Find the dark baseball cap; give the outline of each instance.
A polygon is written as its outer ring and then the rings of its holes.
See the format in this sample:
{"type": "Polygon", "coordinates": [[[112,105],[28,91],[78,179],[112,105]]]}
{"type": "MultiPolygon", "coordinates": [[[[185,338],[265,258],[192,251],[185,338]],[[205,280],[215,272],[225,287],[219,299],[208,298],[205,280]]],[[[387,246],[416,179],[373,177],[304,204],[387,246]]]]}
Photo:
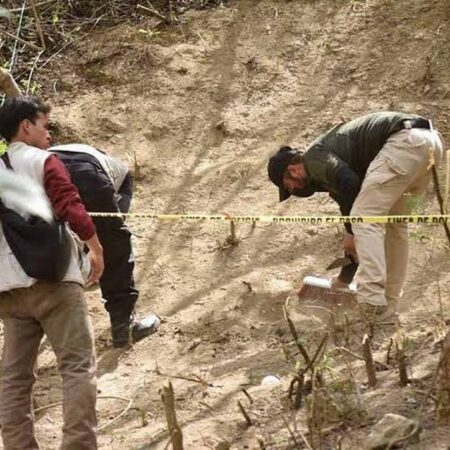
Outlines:
{"type": "Polygon", "coordinates": [[[279,189],[279,196],[280,202],[284,201],[292,195],[284,186],[283,179],[286,168],[290,165],[292,160],[296,155],[301,154],[299,150],[292,148],[288,146],[282,146],[273,154],[269,160],[268,165],[268,174],[269,178],[279,189]]]}

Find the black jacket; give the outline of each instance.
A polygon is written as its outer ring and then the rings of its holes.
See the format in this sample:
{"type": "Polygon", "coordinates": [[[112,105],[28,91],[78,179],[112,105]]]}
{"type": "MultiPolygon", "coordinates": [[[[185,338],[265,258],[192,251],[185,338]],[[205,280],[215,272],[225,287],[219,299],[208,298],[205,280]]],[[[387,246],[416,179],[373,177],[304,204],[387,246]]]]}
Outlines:
{"type": "MultiPolygon", "coordinates": [[[[343,124],[338,125],[320,137],[309,146],[304,155],[304,162],[307,178],[305,187],[292,194],[301,197],[307,197],[317,192],[328,192],[333,199],[339,204],[341,214],[345,216],[349,215],[369,166],[391,135],[403,129],[403,121],[419,117],[398,112],[380,112],[367,115],[343,124]]],[[[351,232],[351,224],[346,224],[347,231],[351,232]]]]}

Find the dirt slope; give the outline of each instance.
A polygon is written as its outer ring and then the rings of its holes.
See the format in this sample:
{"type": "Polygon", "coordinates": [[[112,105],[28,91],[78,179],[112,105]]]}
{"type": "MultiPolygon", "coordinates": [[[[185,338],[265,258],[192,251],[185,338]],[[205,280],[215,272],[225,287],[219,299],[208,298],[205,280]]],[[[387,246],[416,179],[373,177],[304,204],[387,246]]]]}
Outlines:
{"type": "MultiPolygon", "coordinates": [[[[139,168],[133,211],[164,213],[294,214],[337,213],[337,208],[325,195],[278,204],[276,189],[266,181],[266,157],[282,142],[303,147],[334,123],[371,111],[392,109],[418,112],[431,117],[449,142],[448,111],[450,104],[449,44],[450,14],[447,0],[414,1],[369,0],[261,1],[239,0],[219,9],[186,13],[181,24],[156,30],[123,25],[93,33],[38,74],[63,129],[62,140],[90,143],[129,160],[132,167],[134,151],[139,168]]],[[[125,397],[146,414],[144,427],[141,414],[135,408],[99,435],[101,449],[165,449],[168,437],[158,389],[168,376],[200,377],[204,384],[173,377],[179,417],[188,450],[215,449],[220,442],[229,442],[232,449],[257,448],[259,435],[268,449],[303,448],[291,438],[287,425],[307,432],[305,408],[295,413],[285,398],[296,354],[281,308],[287,296],[306,273],[324,274],[324,267],[340,253],[341,230],[337,226],[238,224],[239,246],[222,249],[231,229],[224,223],[151,222],[139,219],[128,222],[135,235],[138,286],[141,290],[139,313],[155,310],[166,319],[158,334],[126,351],[110,350],[108,323],[97,291],[89,294],[99,353],[99,387],[102,395],[125,397]],[[249,409],[256,426],[247,429],[236,405],[238,399],[249,409]],[[262,377],[271,373],[284,378],[277,386],[260,386],[262,377]],[[251,405],[240,389],[247,388],[255,402],[251,405]]],[[[448,314],[449,260],[441,229],[434,227],[413,227],[408,289],[402,306],[411,374],[418,381],[400,390],[395,369],[380,372],[380,388],[367,390],[359,361],[352,364],[368,412],[362,428],[354,421],[344,422],[326,438],[328,448],[336,448],[340,435],[342,448],[363,448],[369,426],[388,412],[398,412],[414,418],[428,390],[438,355],[434,339],[439,330],[440,299],[448,314]]],[[[40,407],[59,400],[58,380],[51,351],[44,345],[35,402],[40,407]]],[[[307,348],[314,349],[329,323],[322,317],[310,319],[295,302],[291,313],[307,348]]],[[[432,418],[432,403],[425,402],[421,445],[409,448],[447,448],[450,431],[437,428],[432,418]]],[[[38,415],[38,432],[45,449],[57,448],[61,415],[56,408],[38,415]]],[[[331,378],[347,377],[348,360],[333,352],[334,341],[329,343],[329,371],[331,378]]],[[[126,404],[119,400],[99,400],[100,426],[118,414],[126,404]]],[[[393,330],[377,337],[378,358],[383,359],[393,330]]],[[[417,203],[416,211],[437,211],[431,192],[426,201],[417,203]]],[[[349,343],[359,353],[356,336],[349,343]]]]}

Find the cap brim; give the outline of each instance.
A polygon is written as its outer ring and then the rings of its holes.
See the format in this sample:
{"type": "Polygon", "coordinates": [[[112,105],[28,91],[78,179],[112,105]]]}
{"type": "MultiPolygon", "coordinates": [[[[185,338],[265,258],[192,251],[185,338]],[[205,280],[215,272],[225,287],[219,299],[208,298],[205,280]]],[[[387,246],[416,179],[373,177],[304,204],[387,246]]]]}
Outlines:
{"type": "Polygon", "coordinates": [[[283,187],[280,187],[279,190],[279,201],[281,202],[285,200],[291,196],[291,194],[288,190],[283,187]]]}

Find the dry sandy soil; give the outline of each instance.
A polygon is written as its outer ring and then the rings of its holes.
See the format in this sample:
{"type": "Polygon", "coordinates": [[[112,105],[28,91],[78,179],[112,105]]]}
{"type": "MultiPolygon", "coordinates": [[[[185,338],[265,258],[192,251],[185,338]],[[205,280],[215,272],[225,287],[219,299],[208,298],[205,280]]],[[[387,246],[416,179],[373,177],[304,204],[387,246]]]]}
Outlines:
{"type": "MultiPolygon", "coordinates": [[[[326,195],[278,203],[276,189],[266,179],[266,161],[271,152],[283,142],[303,147],[333,124],[371,111],[392,109],[417,112],[433,118],[436,126],[449,142],[450,75],[448,71],[450,16],[448,0],[345,0],[290,1],[240,0],[215,9],[185,13],[179,25],[152,28],[153,19],[145,26],[122,25],[94,32],[54,60],[37,76],[55,108],[54,117],[62,124],[62,140],[85,142],[127,159],[134,168],[133,152],[139,165],[133,211],[156,213],[303,214],[337,214],[337,207],[326,195]]],[[[299,433],[308,434],[306,405],[295,411],[286,395],[299,356],[283,315],[282,305],[305,274],[325,275],[325,266],[340,254],[342,231],[338,226],[237,224],[238,246],[223,248],[231,229],[228,223],[158,222],[139,219],[128,221],[134,237],[137,266],[137,282],[141,292],[138,314],[155,311],[165,319],[158,333],[124,351],[110,349],[108,321],[97,291],[88,293],[97,341],[100,395],[133,399],[133,409],[99,434],[100,449],[167,449],[168,435],[159,389],[171,377],[175,392],[177,411],[187,450],[263,448],[272,449],[305,448],[299,433]],[[255,424],[248,428],[236,405],[240,399],[255,424]],[[281,377],[279,385],[261,386],[262,378],[269,373],[281,377]],[[243,387],[252,396],[252,404],[242,391],[243,387]]],[[[450,440],[450,430],[436,426],[429,392],[439,353],[436,343],[442,330],[441,314],[449,316],[449,252],[441,228],[412,226],[410,270],[401,308],[410,376],[414,381],[401,389],[394,361],[391,369],[378,372],[378,388],[368,389],[362,363],[334,350],[337,344],[360,354],[360,331],[331,336],[321,366],[328,385],[353,376],[366,414],[358,413],[325,426],[323,448],[363,449],[372,425],[389,411],[415,418],[423,406],[421,442],[405,446],[412,449],[446,449],[450,440]]],[[[304,345],[313,354],[324,332],[330,329],[329,314],[291,299],[290,312],[304,345]]],[[[35,394],[37,408],[60,401],[59,381],[52,352],[44,342],[35,394]]],[[[37,432],[44,449],[56,449],[60,438],[61,413],[56,407],[37,414],[37,432]]],[[[101,399],[98,406],[100,427],[118,415],[127,404],[119,399],[101,399]]],[[[375,357],[383,361],[395,329],[387,328],[375,334],[375,357]]],[[[424,202],[415,202],[415,211],[438,211],[431,188],[424,202]]]]}

